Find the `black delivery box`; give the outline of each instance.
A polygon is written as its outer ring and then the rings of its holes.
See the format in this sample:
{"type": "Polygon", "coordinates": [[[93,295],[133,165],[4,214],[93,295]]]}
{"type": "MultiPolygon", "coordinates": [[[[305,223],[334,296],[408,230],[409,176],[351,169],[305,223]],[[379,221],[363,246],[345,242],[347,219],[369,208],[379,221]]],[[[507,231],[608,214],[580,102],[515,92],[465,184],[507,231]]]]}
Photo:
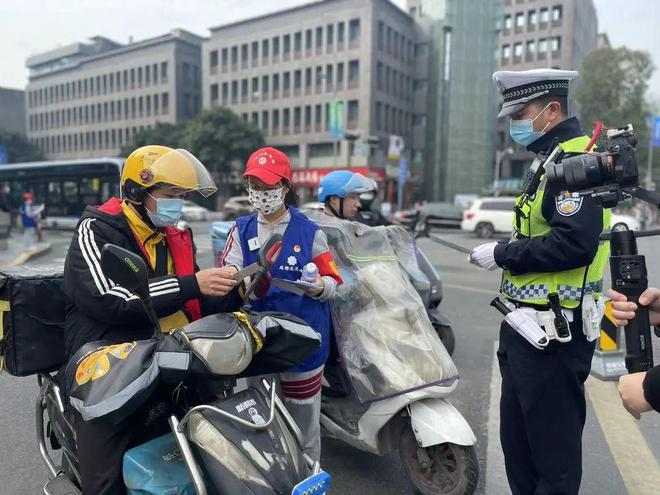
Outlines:
{"type": "Polygon", "coordinates": [[[64,343],[64,324],[66,300],[63,290],[63,265],[22,266],[0,271],[0,365],[4,356],[4,365],[0,367],[15,376],[28,376],[43,371],[53,371],[58,369],[65,360],[64,343]]]}

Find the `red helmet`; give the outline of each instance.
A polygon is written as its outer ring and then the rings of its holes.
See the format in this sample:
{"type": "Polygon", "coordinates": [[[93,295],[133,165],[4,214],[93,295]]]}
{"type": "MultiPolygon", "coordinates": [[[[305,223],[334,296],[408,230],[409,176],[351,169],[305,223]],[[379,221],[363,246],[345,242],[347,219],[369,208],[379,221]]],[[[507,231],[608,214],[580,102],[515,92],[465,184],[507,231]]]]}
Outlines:
{"type": "Polygon", "coordinates": [[[271,147],[265,147],[254,152],[248,159],[245,173],[243,175],[244,178],[255,177],[261,180],[267,185],[272,186],[278,183],[283,179],[290,183],[291,181],[291,166],[288,158],[283,152],[271,147]]]}
{"type": "Polygon", "coordinates": [[[32,200],[33,198],[33,196],[31,192],[25,192],[23,195],[23,199],[26,200],[32,200]]]}

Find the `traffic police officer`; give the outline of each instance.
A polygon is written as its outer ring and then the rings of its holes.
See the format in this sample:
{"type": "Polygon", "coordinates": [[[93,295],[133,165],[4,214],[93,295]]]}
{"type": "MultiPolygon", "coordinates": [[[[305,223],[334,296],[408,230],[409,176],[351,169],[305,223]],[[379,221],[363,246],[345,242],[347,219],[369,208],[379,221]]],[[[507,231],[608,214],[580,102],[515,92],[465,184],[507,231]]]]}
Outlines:
{"type": "Polygon", "coordinates": [[[490,270],[503,268],[501,292],[511,306],[545,312],[550,309],[549,294],[556,293],[564,315],[568,321],[572,337],[567,343],[553,340],[543,349],[535,348],[505,322],[501,326],[498,356],[502,378],[500,432],[508,481],[514,495],[578,494],[582,471],[582,435],[586,412],[584,385],[590,370],[595,344],[583,334],[581,308],[585,295],[597,300],[601,297],[603,271],[607,261],[609,245],[599,241],[599,234],[609,226],[609,213],[595,199],[552,189],[545,181],[538,165],[558,147],[555,162],[570,154],[584,153],[591,139],[583,133],[577,118],[567,118],[567,102],[569,82],[578,75],[575,71],[536,69],[525,71],[499,71],[493,77],[503,94],[504,102],[499,117],[510,117],[510,132],[512,139],[537,155],[515,206],[514,233],[510,241],[479,245],[470,256],[471,263],[490,270]]]}

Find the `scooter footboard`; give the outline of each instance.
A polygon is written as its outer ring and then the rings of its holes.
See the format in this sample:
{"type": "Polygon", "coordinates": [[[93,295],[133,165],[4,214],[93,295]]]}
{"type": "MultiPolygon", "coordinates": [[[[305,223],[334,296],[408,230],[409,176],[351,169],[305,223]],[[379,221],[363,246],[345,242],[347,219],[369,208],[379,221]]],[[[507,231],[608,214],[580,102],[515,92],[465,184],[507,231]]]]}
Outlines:
{"type": "Polygon", "coordinates": [[[415,402],[409,405],[409,411],[414,434],[420,446],[425,448],[436,444],[450,443],[465,446],[476,445],[476,438],[470,426],[458,410],[446,400],[438,398],[430,398],[415,402]]]}

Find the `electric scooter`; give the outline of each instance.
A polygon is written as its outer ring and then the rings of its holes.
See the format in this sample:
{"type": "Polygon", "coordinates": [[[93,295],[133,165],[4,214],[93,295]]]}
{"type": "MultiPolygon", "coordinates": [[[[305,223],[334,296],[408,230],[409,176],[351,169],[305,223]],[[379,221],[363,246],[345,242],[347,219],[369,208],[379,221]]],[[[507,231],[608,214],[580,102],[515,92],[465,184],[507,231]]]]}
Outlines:
{"type": "MultiPolygon", "coordinates": [[[[165,411],[171,432],[128,451],[124,456],[124,478],[129,494],[232,495],[281,495],[326,494],[329,488],[330,476],[304,454],[300,430],[277,395],[274,382],[262,379],[261,386],[235,393],[236,377],[245,371],[258,357],[249,325],[220,325],[222,315],[211,315],[190,324],[173,334],[164,336],[160,334],[157,318],[150,304],[146,268],[141,258],[117,246],[105,245],[101,261],[102,269],[109,278],[138,296],[143,302],[158,335],[165,341],[161,349],[168,349],[167,359],[156,359],[161,375],[175,377],[174,384],[182,377],[192,377],[198,391],[206,391],[206,400],[192,408],[179,402],[165,411]]],[[[36,405],[37,440],[41,456],[48,469],[50,478],[44,487],[45,495],[76,495],[82,493],[72,407],[65,398],[55,377],[48,373],[38,373],[39,389],[36,405]],[[54,451],[61,451],[61,460],[57,463],[54,451]]],[[[277,254],[278,237],[261,248],[251,285],[246,289],[246,297],[268,270],[277,254]]],[[[314,347],[307,346],[305,355],[298,356],[299,363],[320,344],[320,339],[313,329],[296,320],[294,328],[310,342],[316,338],[314,347]]],[[[254,326],[265,327],[279,317],[265,314],[263,319],[248,312],[254,326]]],[[[159,412],[156,406],[149,414],[159,412]]],[[[263,340],[264,346],[268,343],[267,335],[263,340]]]]}

